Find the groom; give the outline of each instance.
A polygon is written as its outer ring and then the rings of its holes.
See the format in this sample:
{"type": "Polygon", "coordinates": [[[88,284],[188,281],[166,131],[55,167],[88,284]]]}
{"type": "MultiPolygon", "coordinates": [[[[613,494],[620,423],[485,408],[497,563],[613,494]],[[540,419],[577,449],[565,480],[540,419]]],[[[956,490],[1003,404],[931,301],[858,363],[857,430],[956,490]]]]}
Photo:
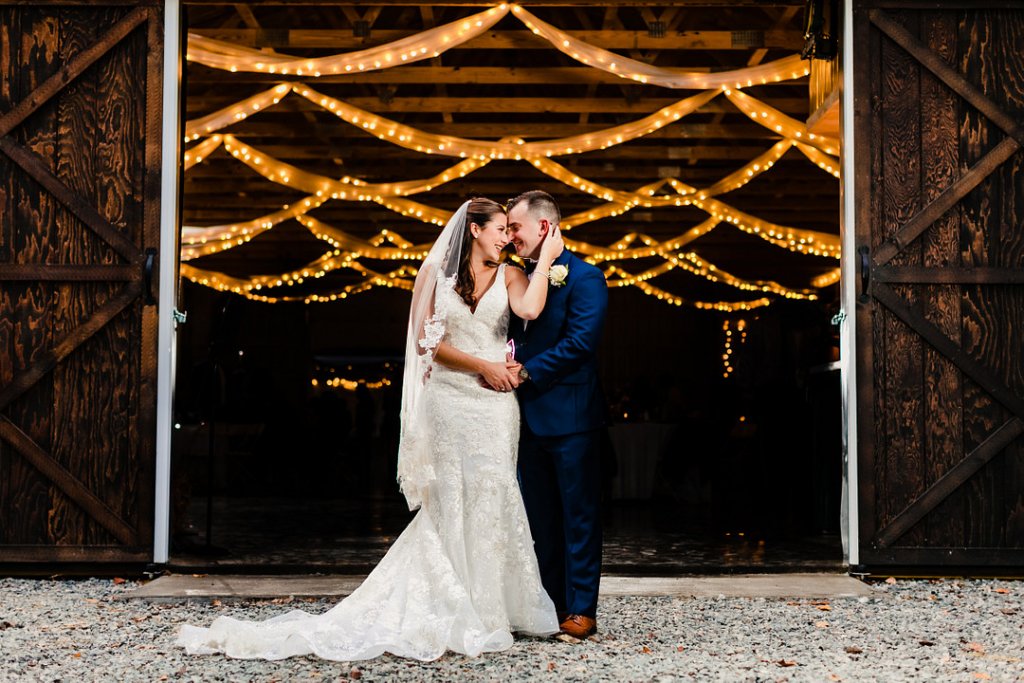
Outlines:
{"type": "MultiPolygon", "coordinates": [[[[596,631],[596,613],[601,567],[600,481],[599,430],[603,428],[605,405],[597,378],[595,354],[601,335],[607,304],[607,286],[603,272],[565,250],[553,263],[550,273],[534,272],[533,276],[549,278],[547,301],[541,316],[527,324],[515,317],[509,326],[521,367],[518,394],[522,415],[518,462],[519,478],[544,586],[556,606],[562,632],[581,640],[596,631]]],[[[513,198],[507,208],[510,239],[531,273],[546,235],[560,224],[560,211],[552,196],[536,189],[513,198]]]]}

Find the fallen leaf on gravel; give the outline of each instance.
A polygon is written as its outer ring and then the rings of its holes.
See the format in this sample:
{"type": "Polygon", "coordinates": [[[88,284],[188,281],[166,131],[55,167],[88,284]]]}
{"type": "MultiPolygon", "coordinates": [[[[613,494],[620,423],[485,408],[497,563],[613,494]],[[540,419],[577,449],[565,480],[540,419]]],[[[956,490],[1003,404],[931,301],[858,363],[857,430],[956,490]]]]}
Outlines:
{"type": "Polygon", "coordinates": [[[214,599],[211,601],[211,605],[215,607],[219,607],[222,605],[222,601],[218,599],[214,599]]]}
{"type": "Polygon", "coordinates": [[[205,574],[191,574],[192,578],[205,578],[209,575],[205,574]]]}
{"type": "Polygon", "coordinates": [[[160,681],[164,681],[168,680],[169,677],[166,675],[161,675],[158,680],[160,681]]]}
{"type": "Polygon", "coordinates": [[[791,660],[782,659],[775,662],[781,667],[789,667],[796,666],[798,662],[791,660]]]}
{"type": "Polygon", "coordinates": [[[651,649],[647,646],[643,646],[642,651],[645,654],[649,654],[651,653],[651,649]]]}
{"type": "Polygon", "coordinates": [[[814,625],[818,628],[823,628],[821,629],[828,628],[830,624],[826,621],[817,621],[814,625]]]}
{"type": "Polygon", "coordinates": [[[975,652],[980,653],[985,653],[985,647],[979,643],[972,642],[968,644],[968,649],[975,652]]]}
{"type": "Polygon", "coordinates": [[[1007,615],[1011,615],[1016,614],[1019,610],[1016,608],[1004,608],[1000,610],[1002,614],[1007,615]]]}
{"type": "Polygon", "coordinates": [[[849,646],[845,648],[845,652],[849,654],[863,654],[863,649],[859,647],[855,646],[849,646]]]}
{"type": "Polygon", "coordinates": [[[677,651],[681,652],[685,650],[684,646],[680,645],[678,646],[677,647],[677,651]]]}
{"type": "Polygon", "coordinates": [[[986,673],[980,672],[974,672],[973,675],[975,679],[982,680],[988,680],[992,677],[986,673]]]}
{"type": "Polygon", "coordinates": [[[817,609],[821,611],[831,611],[831,606],[827,604],[822,604],[824,605],[819,605],[818,604],[817,609]]]}
{"type": "Polygon", "coordinates": [[[84,600],[88,603],[92,604],[96,604],[100,601],[99,600],[95,598],[87,598],[84,600]]]}
{"type": "Polygon", "coordinates": [[[886,579],[885,583],[891,585],[896,584],[897,581],[895,577],[890,576],[886,579]]]}
{"type": "Polygon", "coordinates": [[[549,671],[553,671],[555,668],[555,663],[553,662],[549,662],[547,667],[549,671]]]}
{"type": "Polygon", "coordinates": [[[75,658],[81,658],[82,656],[80,652],[76,652],[71,655],[75,658]]]}
{"type": "Polygon", "coordinates": [[[358,668],[353,668],[348,675],[352,679],[360,679],[362,675],[362,671],[358,668]]]}
{"type": "Polygon", "coordinates": [[[833,673],[829,673],[829,680],[834,681],[842,681],[841,677],[833,673]]]}
{"type": "Polygon", "coordinates": [[[921,640],[920,639],[919,644],[923,646],[933,646],[935,643],[933,641],[927,640],[921,640]]]}
{"type": "Polygon", "coordinates": [[[993,590],[995,591],[994,592],[1001,594],[1006,594],[1010,593],[1010,590],[1005,588],[997,588],[993,590]]]}
{"type": "Polygon", "coordinates": [[[116,585],[120,585],[126,583],[126,579],[119,577],[115,577],[112,582],[116,585]]]}

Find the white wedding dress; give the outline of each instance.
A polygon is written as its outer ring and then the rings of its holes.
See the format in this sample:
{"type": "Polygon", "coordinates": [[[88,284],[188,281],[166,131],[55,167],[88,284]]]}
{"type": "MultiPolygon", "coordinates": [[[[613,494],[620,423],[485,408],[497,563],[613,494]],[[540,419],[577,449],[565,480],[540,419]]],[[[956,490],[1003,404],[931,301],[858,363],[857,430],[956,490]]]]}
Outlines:
{"type": "MultiPolygon", "coordinates": [[[[481,387],[476,375],[434,365],[424,391],[436,477],[415,517],[360,587],[336,606],[319,616],[296,610],[259,623],[220,616],[207,628],[183,625],[177,643],[191,654],[223,653],[231,657],[274,659],[310,654],[331,660],[350,661],[376,657],[386,652],[423,661],[435,660],[448,650],[472,656],[510,648],[514,632],[537,635],[555,634],[559,629],[553,604],[542,585],[526,515],[516,477],[516,458],[519,434],[519,411],[515,396],[481,387]]],[[[504,360],[509,309],[503,264],[489,290],[482,296],[474,313],[449,287],[438,289],[436,306],[448,316],[444,340],[462,351],[490,360],[504,360]]]]}

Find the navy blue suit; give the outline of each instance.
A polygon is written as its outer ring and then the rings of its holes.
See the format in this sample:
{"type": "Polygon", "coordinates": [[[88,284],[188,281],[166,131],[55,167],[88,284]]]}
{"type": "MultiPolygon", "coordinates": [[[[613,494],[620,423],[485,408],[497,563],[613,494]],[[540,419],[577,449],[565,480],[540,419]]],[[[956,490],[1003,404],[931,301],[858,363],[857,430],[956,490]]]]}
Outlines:
{"type": "Polygon", "coordinates": [[[595,352],[602,333],[607,304],[607,286],[603,272],[565,250],[554,263],[569,267],[564,286],[549,286],[545,308],[537,320],[526,322],[513,317],[509,330],[515,340],[517,360],[522,363],[531,377],[517,390],[522,416],[518,463],[520,483],[544,585],[559,613],[596,616],[601,565],[600,482],[600,430],[604,427],[605,403],[597,377],[595,352]]]}

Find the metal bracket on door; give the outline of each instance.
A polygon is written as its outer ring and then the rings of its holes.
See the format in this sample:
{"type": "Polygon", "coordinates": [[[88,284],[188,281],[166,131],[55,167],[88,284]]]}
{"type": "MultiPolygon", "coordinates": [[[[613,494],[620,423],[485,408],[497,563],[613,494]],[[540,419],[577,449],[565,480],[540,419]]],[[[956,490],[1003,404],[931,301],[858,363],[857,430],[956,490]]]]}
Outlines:
{"type": "Polygon", "coordinates": [[[187,311],[181,311],[176,308],[172,308],[172,315],[173,321],[176,327],[180,324],[185,324],[187,321],[187,311]]]}
{"type": "Polygon", "coordinates": [[[861,293],[858,297],[858,303],[867,303],[871,300],[869,293],[871,277],[871,262],[869,248],[868,246],[860,246],[858,250],[860,265],[861,293]]]}

